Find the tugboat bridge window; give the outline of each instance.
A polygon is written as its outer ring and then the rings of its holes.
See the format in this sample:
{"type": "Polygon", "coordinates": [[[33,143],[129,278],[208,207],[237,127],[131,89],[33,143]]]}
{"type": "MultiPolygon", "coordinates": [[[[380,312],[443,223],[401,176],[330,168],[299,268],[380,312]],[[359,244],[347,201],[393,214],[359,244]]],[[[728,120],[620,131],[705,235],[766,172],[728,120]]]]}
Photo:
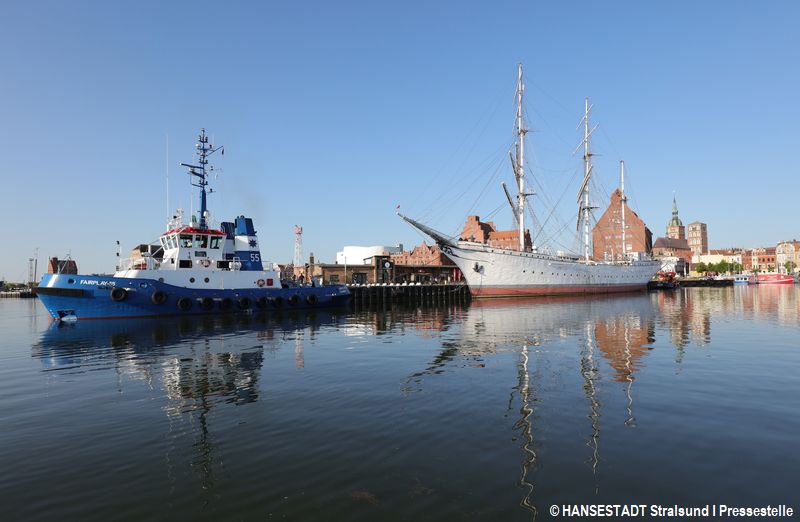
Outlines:
{"type": "Polygon", "coordinates": [[[195,238],[195,242],[196,242],[194,246],[198,248],[207,248],[208,242],[208,236],[206,235],[196,235],[195,238]]]}
{"type": "Polygon", "coordinates": [[[188,235],[182,234],[180,236],[180,246],[183,248],[191,248],[192,246],[192,235],[188,235]]]}
{"type": "Polygon", "coordinates": [[[213,249],[219,249],[221,244],[221,237],[219,236],[212,236],[210,240],[210,247],[213,249]]]}

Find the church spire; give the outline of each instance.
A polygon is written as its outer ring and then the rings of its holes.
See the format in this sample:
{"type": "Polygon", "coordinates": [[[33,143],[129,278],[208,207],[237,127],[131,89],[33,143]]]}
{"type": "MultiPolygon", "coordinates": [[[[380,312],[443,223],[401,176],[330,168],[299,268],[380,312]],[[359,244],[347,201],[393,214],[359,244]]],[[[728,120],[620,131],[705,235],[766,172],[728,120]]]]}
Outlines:
{"type": "Polygon", "coordinates": [[[673,200],[672,217],[668,223],[667,227],[683,227],[683,224],[678,215],[678,210],[675,195],[673,195],[673,200]]]}

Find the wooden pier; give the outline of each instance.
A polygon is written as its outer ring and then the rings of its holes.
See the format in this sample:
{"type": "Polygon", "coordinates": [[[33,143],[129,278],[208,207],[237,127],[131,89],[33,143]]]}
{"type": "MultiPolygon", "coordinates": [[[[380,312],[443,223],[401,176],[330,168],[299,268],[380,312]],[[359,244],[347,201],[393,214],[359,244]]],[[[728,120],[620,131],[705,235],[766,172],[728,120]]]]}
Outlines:
{"type": "Polygon", "coordinates": [[[424,304],[469,302],[470,294],[467,284],[430,284],[414,285],[392,284],[375,284],[373,285],[348,285],[354,304],[365,305],[387,302],[399,302],[424,304]]]}

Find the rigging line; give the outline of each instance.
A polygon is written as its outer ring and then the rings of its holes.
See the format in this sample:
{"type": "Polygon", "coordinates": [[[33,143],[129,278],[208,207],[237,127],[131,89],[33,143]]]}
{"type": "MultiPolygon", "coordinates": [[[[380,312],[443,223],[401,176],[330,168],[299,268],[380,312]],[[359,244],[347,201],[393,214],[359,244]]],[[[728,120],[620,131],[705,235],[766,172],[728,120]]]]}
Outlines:
{"type": "MultiPolygon", "coordinates": [[[[464,145],[469,141],[471,136],[481,123],[485,116],[481,116],[475,123],[468,133],[464,137],[453,152],[435,174],[430,179],[423,192],[427,192],[443,173],[447,167],[451,164],[451,160],[455,157],[464,145]]],[[[466,158],[472,154],[479,139],[484,135],[489,123],[493,120],[496,113],[499,108],[502,99],[498,97],[497,101],[494,104],[494,108],[490,107],[491,111],[482,128],[475,138],[475,142],[469,152],[463,157],[466,158]]],[[[462,160],[462,166],[464,160],[462,160]]]]}
{"type": "Polygon", "coordinates": [[[501,166],[498,164],[494,172],[485,185],[477,197],[474,202],[469,208],[466,215],[471,215],[472,211],[477,205],[478,201],[483,197],[483,195],[488,188],[490,184],[492,184],[498,177],[501,166]]]}
{"type": "Polygon", "coordinates": [[[606,132],[604,127],[600,127],[600,133],[607,139],[617,157],[621,157],[621,156],[610,135],[606,132]]]}
{"type": "MultiPolygon", "coordinates": [[[[565,223],[552,234],[544,239],[546,240],[544,241],[558,243],[562,245],[567,250],[576,252],[580,249],[576,246],[575,248],[567,247],[562,243],[555,238],[560,237],[565,228],[572,223],[565,223]]],[[[575,245],[579,241],[579,237],[574,236],[572,240],[576,242],[575,245]]]]}
{"type": "MultiPolygon", "coordinates": [[[[561,247],[568,252],[573,253],[577,255],[578,247],[572,247],[568,246],[559,239],[562,235],[563,230],[570,224],[567,223],[554,233],[546,237],[539,242],[543,245],[554,244],[561,247]]],[[[577,242],[578,238],[573,237],[573,241],[577,242]]]]}
{"type": "MultiPolygon", "coordinates": [[[[541,112],[533,108],[533,113],[537,116],[536,121],[541,121],[551,134],[557,138],[561,143],[569,147],[573,146],[572,144],[566,141],[544,117],[541,112]]],[[[525,113],[527,117],[527,110],[528,109],[524,108],[525,113]]]]}
{"type": "Polygon", "coordinates": [[[570,117],[575,117],[575,111],[567,108],[553,96],[551,95],[545,90],[536,82],[531,79],[527,79],[526,83],[531,86],[542,94],[555,104],[559,108],[564,111],[564,113],[570,117]]]}
{"type": "MultiPolygon", "coordinates": [[[[495,179],[502,164],[502,155],[497,152],[493,155],[492,163],[476,168],[477,175],[473,177],[470,183],[462,189],[460,193],[454,198],[449,201],[447,206],[439,206],[439,214],[433,214],[434,210],[433,208],[429,214],[431,217],[444,215],[449,209],[453,208],[455,202],[459,201],[469,193],[477,182],[482,179],[485,179],[485,172],[491,168],[496,172],[489,178],[489,182],[495,179]]],[[[481,193],[482,194],[485,190],[485,186],[481,193]]],[[[444,196],[444,192],[440,197],[440,198],[444,196]]]]}
{"type": "Polygon", "coordinates": [[[485,216],[483,218],[487,220],[492,218],[504,207],[505,207],[506,203],[504,202],[499,205],[493,210],[485,216]]]}
{"type": "MultiPolygon", "coordinates": [[[[484,175],[486,171],[490,168],[492,164],[498,162],[499,157],[502,158],[501,148],[498,148],[494,153],[489,155],[476,166],[473,170],[474,175],[469,183],[463,186],[463,190],[453,199],[450,200],[448,207],[452,207],[453,203],[459,200],[467,194],[472,188],[484,175]]],[[[432,213],[440,206],[438,202],[448,194],[444,191],[440,191],[438,195],[421,217],[422,220],[426,217],[432,217],[432,213]]]]}
{"type": "Polygon", "coordinates": [[[577,176],[578,170],[574,169],[572,178],[569,181],[565,186],[559,198],[555,204],[551,205],[549,214],[542,226],[542,230],[549,221],[555,215],[555,220],[557,224],[561,224],[564,229],[564,224],[560,222],[560,219],[556,213],[556,209],[561,203],[569,188],[577,176]]]}
{"type": "MultiPolygon", "coordinates": [[[[627,197],[629,204],[628,206],[638,215],[639,213],[638,211],[639,209],[637,201],[635,188],[636,184],[631,182],[631,181],[626,175],[626,195],[631,194],[631,195],[627,197]],[[630,204],[632,199],[634,204],[630,204]]],[[[630,170],[626,162],[626,172],[627,174],[630,170]]],[[[633,178],[635,181],[636,177],[634,174],[633,178]]]]}
{"type": "MultiPolygon", "coordinates": [[[[478,181],[485,178],[484,169],[481,169],[480,175],[475,177],[455,196],[448,201],[446,205],[439,205],[435,208],[431,208],[425,215],[425,219],[432,220],[436,220],[440,221],[449,211],[457,206],[456,203],[464,199],[464,198],[473,188],[478,181]]],[[[443,196],[447,194],[442,194],[443,196]]]]}

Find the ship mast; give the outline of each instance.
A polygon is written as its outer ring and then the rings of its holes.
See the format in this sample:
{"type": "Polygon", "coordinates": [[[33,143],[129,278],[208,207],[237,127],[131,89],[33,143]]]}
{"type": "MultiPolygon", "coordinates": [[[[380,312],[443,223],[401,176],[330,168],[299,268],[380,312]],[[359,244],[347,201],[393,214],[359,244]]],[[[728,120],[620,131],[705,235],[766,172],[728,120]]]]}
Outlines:
{"type": "Polygon", "coordinates": [[[621,222],[622,232],[621,236],[622,242],[622,260],[627,261],[626,237],[626,233],[625,210],[627,198],[624,191],[624,161],[620,160],[620,173],[621,179],[620,184],[621,204],[621,222]]]}
{"type": "MultiPolygon", "coordinates": [[[[583,159],[584,163],[584,178],[578,192],[577,199],[579,206],[577,225],[579,230],[581,221],[583,221],[584,229],[584,259],[587,263],[590,257],[589,253],[590,243],[589,229],[590,223],[591,211],[594,207],[590,206],[589,191],[589,182],[591,178],[592,169],[591,160],[592,153],[590,152],[589,139],[590,135],[596,130],[597,124],[590,131],[589,116],[591,108],[588,97],[585,100],[585,115],[577,127],[584,126],[584,136],[582,142],[584,149],[583,159]]],[[[575,152],[581,147],[579,145],[575,152]]]]}
{"type": "Polygon", "coordinates": [[[196,145],[199,165],[194,165],[183,163],[180,165],[189,168],[188,174],[198,179],[190,179],[190,184],[201,189],[200,194],[200,211],[199,228],[205,231],[208,227],[207,193],[213,192],[213,189],[206,190],[208,183],[208,176],[210,172],[214,170],[213,166],[208,166],[208,157],[223,147],[214,148],[210,143],[203,127],[198,137],[198,142],[196,145]]]}
{"type": "MultiPolygon", "coordinates": [[[[516,122],[517,142],[514,169],[518,187],[517,200],[517,220],[519,228],[519,252],[525,251],[525,205],[527,195],[524,190],[524,140],[527,130],[524,125],[523,112],[523,99],[524,89],[522,63],[518,64],[518,79],[516,91],[517,105],[516,122]]],[[[535,251],[533,244],[531,248],[535,251]]]]}

